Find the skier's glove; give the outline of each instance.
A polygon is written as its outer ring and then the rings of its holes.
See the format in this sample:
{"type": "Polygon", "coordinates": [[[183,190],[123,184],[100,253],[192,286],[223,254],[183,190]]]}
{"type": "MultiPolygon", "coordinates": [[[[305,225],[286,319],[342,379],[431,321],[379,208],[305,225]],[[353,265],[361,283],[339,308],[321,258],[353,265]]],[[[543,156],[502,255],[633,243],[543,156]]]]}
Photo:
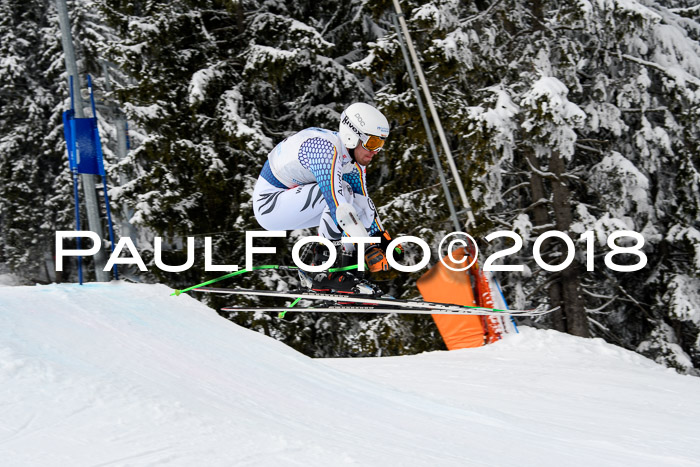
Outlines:
{"type": "MultiPolygon", "coordinates": [[[[370,245],[365,252],[365,260],[371,272],[388,271],[390,267],[387,258],[386,251],[390,242],[392,240],[388,232],[382,230],[380,243],[370,245]]],[[[401,245],[394,246],[393,258],[399,261],[403,258],[404,252],[401,245]]]]}
{"type": "MultiPolygon", "coordinates": [[[[392,240],[390,236],[387,231],[381,231],[381,240],[379,245],[382,250],[386,253],[389,244],[392,240]]],[[[401,244],[394,246],[393,258],[397,261],[402,261],[404,254],[404,250],[401,244]]]]}
{"type": "Polygon", "coordinates": [[[365,252],[365,260],[369,268],[370,272],[389,271],[389,265],[386,257],[379,245],[375,244],[368,247],[365,252]]]}

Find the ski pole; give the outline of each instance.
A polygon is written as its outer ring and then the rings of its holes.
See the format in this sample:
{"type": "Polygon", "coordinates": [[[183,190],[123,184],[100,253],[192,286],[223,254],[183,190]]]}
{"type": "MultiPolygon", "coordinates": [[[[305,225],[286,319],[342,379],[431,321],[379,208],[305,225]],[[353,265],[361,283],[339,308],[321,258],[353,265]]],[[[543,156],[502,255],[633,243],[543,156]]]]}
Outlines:
{"type": "MultiPolygon", "coordinates": [[[[303,297],[297,297],[292,304],[291,304],[286,308],[291,308],[295,306],[302,298],[303,297]]],[[[278,318],[282,319],[285,315],[287,311],[288,310],[283,311],[278,313],[278,318]]]]}

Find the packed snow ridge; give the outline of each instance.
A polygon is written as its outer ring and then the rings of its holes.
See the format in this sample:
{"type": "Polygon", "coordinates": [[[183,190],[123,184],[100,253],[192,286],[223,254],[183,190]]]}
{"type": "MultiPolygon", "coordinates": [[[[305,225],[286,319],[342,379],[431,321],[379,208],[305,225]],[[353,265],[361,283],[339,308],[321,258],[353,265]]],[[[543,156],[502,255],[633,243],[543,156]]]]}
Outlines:
{"type": "Polygon", "coordinates": [[[680,375],[638,355],[595,339],[584,339],[549,331],[521,328],[521,333],[484,348],[401,357],[327,360],[311,359],[266,336],[241,328],[189,296],[170,297],[171,290],[161,285],[111,284],[0,287],[0,458],[3,466],[134,465],[281,466],[285,465],[440,466],[683,466],[700,465],[700,378],[680,375]]]}

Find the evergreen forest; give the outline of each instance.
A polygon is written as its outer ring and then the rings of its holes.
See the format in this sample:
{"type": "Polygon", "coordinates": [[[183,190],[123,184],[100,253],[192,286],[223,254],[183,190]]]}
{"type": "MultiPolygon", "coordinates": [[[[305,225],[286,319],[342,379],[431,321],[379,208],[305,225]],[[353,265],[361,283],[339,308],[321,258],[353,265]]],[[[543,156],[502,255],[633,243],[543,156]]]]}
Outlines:
{"type": "MultiPolygon", "coordinates": [[[[522,272],[499,272],[501,285],[511,307],[560,306],[558,312],[519,323],[610,341],[687,374],[700,374],[700,6],[689,0],[583,0],[564,2],[545,0],[403,0],[400,4],[476,220],[468,232],[480,242],[483,257],[513,245],[506,240],[489,243],[483,239],[494,231],[514,231],[523,239],[523,246],[504,261],[525,266],[522,272]],[[537,259],[556,265],[568,255],[566,243],[555,239],[536,245],[538,237],[554,229],[566,233],[576,245],[572,265],[559,272],[546,271],[537,259]],[[617,241],[616,264],[633,265],[646,256],[646,266],[632,273],[609,268],[611,236],[621,229],[641,233],[644,245],[627,236],[617,241]]],[[[387,116],[392,130],[385,148],[367,169],[368,190],[391,236],[414,235],[434,245],[454,228],[403,55],[392,1],[338,0],[72,0],[68,6],[80,75],[92,76],[117,238],[129,235],[149,269],[146,273],[133,266],[120,268],[122,279],[182,288],[222,275],[204,270],[204,238],[212,238],[212,263],[245,265],[245,231],[261,230],[252,214],[251,192],[269,152],[282,139],[308,126],[336,130],[340,114],[351,102],[370,102],[387,116]],[[167,265],[186,262],[188,238],[194,238],[198,260],[186,273],[167,273],[155,267],[155,236],[163,237],[162,258],[167,265]],[[119,128],[128,122],[129,151],[123,157],[117,149],[119,128]]],[[[0,0],[0,274],[11,274],[27,284],[77,281],[76,261],[67,261],[62,275],[55,273],[55,231],[74,229],[73,187],[64,138],[62,113],[71,106],[56,5],[53,0],[0,0]]],[[[226,317],[243,326],[263,332],[312,357],[380,356],[409,354],[445,348],[430,316],[289,313],[283,319],[263,313],[237,313],[226,317]]],[[[295,275],[270,270],[235,279],[237,285],[280,290],[297,285],[295,275]]],[[[398,297],[418,297],[415,285],[421,273],[391,272],[376,278],[384,290],[398,297]]],[[[289,231],[287,237],[266,240],[279,254],[266,260],[291,265],[291,246],[298,239],[315,231],[289,231]]],[[[215,308],[231,304],[231,298],[198,296],[215,308]]],[[[448,184],[456,197],[455,181],[442,157],[448,184]]],[[[90,258],[83,262],[88,280],[95,280],[90,258]]],[[[90,114],[84,82],[80,100],[90,114]]],[[[251,298],[238,300],[247,304],[274,303],[251,298]]],[[[408,262],[421,252],[407,249],[408,262]]]]}

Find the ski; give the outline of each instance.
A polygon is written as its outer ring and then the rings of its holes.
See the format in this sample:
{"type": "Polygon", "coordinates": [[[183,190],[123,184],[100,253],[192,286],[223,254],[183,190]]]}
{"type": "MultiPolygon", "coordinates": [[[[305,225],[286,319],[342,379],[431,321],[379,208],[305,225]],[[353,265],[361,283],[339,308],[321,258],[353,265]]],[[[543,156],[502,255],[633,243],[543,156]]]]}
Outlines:
{"type": "MultiPolygon", "coordinates": [[[[295,312],[333,312],[356,313],[379,313],[388,314],[392,313],[407,314],[416,314],[420,315],[429,314],[474,315],[491,315],[494,313],[483,310],[463,309],[446,310],[444,309],[436,310],[425,308],[419,308],[397,307],[393,308],[369,306],[337,305],[335,306],[319,307],[225,307],[221,309],[222,311],[233,312],[274,312],[278,313],[295,312]]],[[[538,311],[533,310],[531,313],[521,313],[516,316],[538,316],[546,313],[552,310],[538,311]]]]}
{"type": "Polygon", "coordinates": [[[364,313],[382,313],[387,314],[391,313],[410,314],[467,314],[471,315],[478,314],[469,312],[465,313],[461,310],[450,312],[442,310],[436,311],[425,309],[414,309],[402,307],[390,308],[384,308],[369,306],[335,305],[337,306],[319,307],[252,307],[248,308],[240,307],[225,307],[221,309],[222,311],[235,312],[257,312],[255,311],[280,313],[291,312],[331,312],[364,313]]]}
{"type": "Polygon", "coordinates": [[[545,314],[555,310],[541,307],[524,310],[505,310],[474,306],[466,306],[462,305],[399,299],[383,296],[377,297],[365,295],[355,295],[321,292],[304,289],[295,291],[283,292],[249,289],[215,288],[200,287],[192,290],[197,292],[262,296],[295,299],[320,300],[344,303],[335,307],[298,307],[243,308],[229,307],[223,310],[228,311],[306,311],[310,312],[333,311],[389,313],[438,314],[471,315],[498,315],[535,316],[545,314]]]}

